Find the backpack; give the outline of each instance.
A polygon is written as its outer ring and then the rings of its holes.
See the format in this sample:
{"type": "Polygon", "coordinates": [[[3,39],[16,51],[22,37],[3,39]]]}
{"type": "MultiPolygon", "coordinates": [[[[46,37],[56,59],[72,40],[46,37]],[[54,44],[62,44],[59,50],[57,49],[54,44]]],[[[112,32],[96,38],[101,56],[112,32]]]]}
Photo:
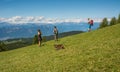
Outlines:
{"type": "Polygon", "coordinates": [[[54,34],[58,34],[58,30],[56,28],[54,31],[54,34]]]}
{"type": "Polygon", "coordinates": [[[93,20],[91,20],[90,23],[93,27],[93,20]]]}

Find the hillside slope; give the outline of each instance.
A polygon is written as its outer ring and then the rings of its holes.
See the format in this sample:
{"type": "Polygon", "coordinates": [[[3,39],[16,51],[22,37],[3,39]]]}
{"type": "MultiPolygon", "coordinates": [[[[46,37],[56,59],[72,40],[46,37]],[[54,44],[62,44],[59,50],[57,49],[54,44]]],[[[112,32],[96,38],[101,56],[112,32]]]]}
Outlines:
{"type": "Polygon", "coordinates": [[[52,46],[56,43],[53,41],[49,41],[43,44],[45,45],[41,47],[41,48],[36,45],[34,45],[18,49],[9,51],[3,52],[0,53],[0,72],[120,72],[120,24],[119,24],[112,26],[97,30],[88,33],[84,33],[66,37],[65,38],[61,38],[58,43],[64,44],[65,48],[66,49],[60,50],[55,50],[54,46],[52,46]]]}

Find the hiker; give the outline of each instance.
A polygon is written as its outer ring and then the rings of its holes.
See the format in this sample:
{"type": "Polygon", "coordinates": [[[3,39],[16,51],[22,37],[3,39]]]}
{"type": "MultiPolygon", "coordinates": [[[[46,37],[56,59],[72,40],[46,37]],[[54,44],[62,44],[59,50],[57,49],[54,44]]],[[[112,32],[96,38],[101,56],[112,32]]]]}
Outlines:
{"type": "Polygon", "coordinates": [[[89,25],[88,32],[92,31],[91,30],[91,26],[93,26],[93,20],[89,18],[88,17],[88,23],[89,25]]]}
{"type": "Polygon", "coordinates": [[[54,27],[54,32],[53,30],[54,34],[54,40],[57,41],[58,41],[58,31],[55,25],[54,27]]]}
{"type": "Polygon", "coordinates": [[[38,33],[38,45],[41,46],[42,37],[41,36],[42,34],[39,28],[38,33]]]}

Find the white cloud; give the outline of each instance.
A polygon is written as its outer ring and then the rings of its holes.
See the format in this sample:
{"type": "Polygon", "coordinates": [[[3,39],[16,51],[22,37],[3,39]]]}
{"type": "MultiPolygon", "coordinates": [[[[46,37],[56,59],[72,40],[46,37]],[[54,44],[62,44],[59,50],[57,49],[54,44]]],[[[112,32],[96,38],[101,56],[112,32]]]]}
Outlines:
{"type": "MultiPolygon", "coordinates": [[[[85,19],[80,18],[68,19],[62,19],[54,18],[56,19],[52,18],[46,18],[42,16],[35,17],[31,16],[25,17],[17,16],[13,16],[15,17],[7,18],[0,18],[0,22],[7,22],[11,24],[20,24],[33,23],[49,23],[53,24],[56,23],[69,22],[79,23],[82,22],[88,22],[87,17],[86,19],[84,18],[85,19]]],[[[103,20],[100,18],[93,18],[94,22],[100,22],[103,20]]],[[[107,20],[110,21],[110,19],[107,20]]]]}

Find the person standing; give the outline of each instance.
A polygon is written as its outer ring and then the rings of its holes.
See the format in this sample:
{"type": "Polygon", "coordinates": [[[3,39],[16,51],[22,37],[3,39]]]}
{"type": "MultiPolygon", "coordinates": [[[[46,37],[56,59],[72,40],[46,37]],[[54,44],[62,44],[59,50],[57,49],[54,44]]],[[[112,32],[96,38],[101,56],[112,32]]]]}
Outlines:
{"type": "Polygon", "coordinates": [[[54,40],[57,41],[58,41],[58,30],[56,26],[54,26],[54,31],[53,29],[54,35],[54,40]]]}
{"type": "Polygon", "coordinates": [[[89,25],[88,32],[92,31],[91,30],[92,25],[93,27],[93,20],[89,18],[88,17],[88,23],[89,25]]]}
{"type": "Polygon", "coordinates": [[[38,33],[38,45],[41,46],[42,37],[41,36],[42,34],[39,28],[38,33]]]}

